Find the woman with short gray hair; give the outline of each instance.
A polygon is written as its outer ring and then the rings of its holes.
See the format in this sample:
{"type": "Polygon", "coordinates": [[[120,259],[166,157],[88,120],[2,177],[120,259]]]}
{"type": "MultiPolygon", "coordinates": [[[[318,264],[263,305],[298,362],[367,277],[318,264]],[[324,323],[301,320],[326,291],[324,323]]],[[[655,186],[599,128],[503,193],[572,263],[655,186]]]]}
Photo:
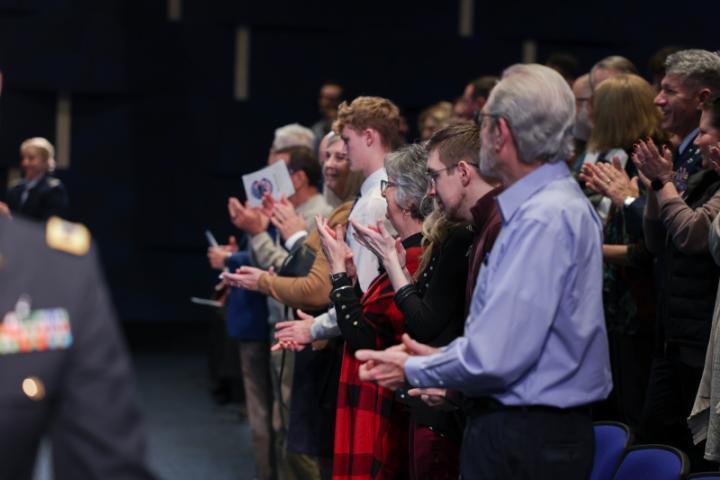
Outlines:
{"type": "MultiPolygon", "coordinates": [[[[396,187],[395,201],[411,211],[415,209],[425,220],[423,224],[423,251],[418,268],[413,276],[403,268],[402,253],[396,246],[397,241],[382,229],[375,230],[353,223],[355,230],[363,243],[375,253],[384,267],[395,292],[394,302],[403,316],[403,328],[414,340],[437,347],[446,345],[462,333],[465,315],[465,296],[469,265],[467,256],[472,243],[472,234],[466,225],[451,221],[438,207],[432,210],[433,204],[425,197],[428,185],[427,172],[427,149],[420,145],[411,145],[386,157],[385,165],[389,180],[396,187]]],[[[455,416],[457,412],[439,411],[421,402],[409,400],[408,393],[402,392],[398,397],[409,404],[410,418],[408,435],[410,440],[409,465],[410,478],[458,478],[459,452],[462,433],[455,416]]],[[[444,391],[438,391],[439,400],[447,404],[444,391]]]]}
{"type": "MultiPolygon", "coordinates": [[[[331,271],[332,289],[330,297],[336,309],[338,325],[345,340],[337,401],[334,458],[334,476],[345,478],[400,478],[406,476],[409,467],[407,441],[408,419],[405,406],[399,404],[392,391],[359,379],[360,362],[354,356],[356,350],[365,348],[383,349],[399,342],[406,330],[403,315],[393,300],[392,287],[387,271],[379,274],[360,298],[353,287],[354,275],[350,252],[341,227],[330,229],[324,219],[318,218],[318,230],[331,271]]],[[[420,262],[423,218],[432,209],[425,199],[428,183],[425,173],[426,151],[419,145],[409,145],[387,155],[385,164],[389,180],[381,181],[381,192],[387,203],[387,217],[398,234],[398,238],[392,237],[382,221],[370,226],[353,224],[354,229],[374,229],[383,234],[393,249],[402,249],[405,270],[413,275],[420,262]]],[[[377,255],[382,258],[371,246],[366,244],[377,255]]]]}

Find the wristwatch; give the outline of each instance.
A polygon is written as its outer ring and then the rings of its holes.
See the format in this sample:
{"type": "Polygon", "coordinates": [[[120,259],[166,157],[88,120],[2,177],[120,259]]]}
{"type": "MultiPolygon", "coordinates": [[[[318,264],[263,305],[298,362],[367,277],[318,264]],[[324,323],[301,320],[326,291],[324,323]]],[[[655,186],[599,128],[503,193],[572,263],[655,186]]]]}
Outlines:
{"type": "Polygon", "coordinates": [[[623,203],[625,208],[630,207],[630,206],[637,198],[638,197],[629,196],[624,199],[623,203]]]}
{"type": "Polygon", "coordinates": [[[670,181],[671,180],[667,179],[664,180],[660,178],[657,178],[651,181],[651,187],[653,191],[657,191],[661,190],[666,183],[670,181]]]}
{"type": "Polygon", "coordinates": [[[333,284],[337,281],[338,281],[349,278],[346,272],[340,272],[338,273],[332,273],[329,275],[331,284],[333,284]]]}

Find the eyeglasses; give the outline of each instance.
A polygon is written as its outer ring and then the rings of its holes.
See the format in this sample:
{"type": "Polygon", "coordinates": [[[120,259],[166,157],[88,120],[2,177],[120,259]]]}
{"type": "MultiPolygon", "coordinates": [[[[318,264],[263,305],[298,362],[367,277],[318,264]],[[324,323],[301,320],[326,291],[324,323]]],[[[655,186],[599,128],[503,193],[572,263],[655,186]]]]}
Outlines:
{"type": "MultiPolygon", "coordinates": [[[[436,182],[438,178],[443,171],[448,171],[458,166],[459,162],[444,168],[436,170],[430,169],[426,169],[426,175],[430,186],[434,187],[436,186],[436,182]]],[[[479,168],[479,164],[465,161],[465,163],[474,167],[479,168]]]]}
{"type": "Polygon", "coordinates": [[[384,179],[380,181],[380,191],[382,196],[384,197],[388,188],[392,186],[392,187],[396,187],[398,185],[394,182],[391,182],[384,179]]]}

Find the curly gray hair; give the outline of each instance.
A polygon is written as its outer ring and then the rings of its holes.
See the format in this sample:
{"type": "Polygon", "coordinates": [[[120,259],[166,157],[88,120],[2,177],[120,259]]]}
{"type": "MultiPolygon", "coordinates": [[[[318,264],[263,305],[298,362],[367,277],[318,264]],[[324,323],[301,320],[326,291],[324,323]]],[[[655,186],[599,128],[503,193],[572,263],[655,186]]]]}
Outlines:
{"type": "Polygon", "coordinates": [[[389,179],[396,184],[395,200],[401,208],[409,210],[415,218],[423,219],[433,210],[433,202],[427,197],[428,183],[426,171],[427,158],[428,154],[423,144],[409,144],[386,155],[385,160],[385,167],[389,179]]]}
{"type": "Polygon", "coordinates": [[[688,49],[679,51],[668,56],[665,62],[666,68],[665,75],[676,75],[684,78],[684,82],[695,88],[709,88],[715,93],[720,92],[720,56],[710,51],[699,49],[688,49]]]}

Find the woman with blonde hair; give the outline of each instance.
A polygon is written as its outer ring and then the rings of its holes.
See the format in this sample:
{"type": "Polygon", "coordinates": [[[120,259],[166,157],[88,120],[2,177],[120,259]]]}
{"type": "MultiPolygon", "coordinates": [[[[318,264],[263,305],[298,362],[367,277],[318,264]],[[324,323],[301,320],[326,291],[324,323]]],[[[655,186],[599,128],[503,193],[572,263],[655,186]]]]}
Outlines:
{"type": "Polygon", "coordinates": [[[602,407],[596,410],[596,418],[619,420],[637,428],[639,424],[652,357],[653,325],[655,317],[655,291],[653,283],[653,258],[646,248],[642,230],[642,219],[631,216],[629,212],[645,201],[645,192],[639,188],[636,166],[629,160],[635,143],[642,139],[652,138],[656,142],[667,142],[667,136],[661,129],[661,115],[654,103],[655,93],[650,84],[636,75],[624,74],[603,81],[594,92],[591,115],[594,126],[588,144],[588,156],[580,177],[589,188],[603,195],[597,212],[606,219],[603,256],[605,262],[603,296],[609,343],[614,390],[602,407]]]}
{"type": "Polygon", "coordinates": [[[54,147],[47,139],[40,137],[36,137],[25,140],[21,145],[20,151],[23,180],[9,191],[7,207],[14,214],[37,220],[44,220],[51,216],[65,216],[68,208],[68,198],[67,193],[61,181],[51,175],[55,168],[54,147]]]}

